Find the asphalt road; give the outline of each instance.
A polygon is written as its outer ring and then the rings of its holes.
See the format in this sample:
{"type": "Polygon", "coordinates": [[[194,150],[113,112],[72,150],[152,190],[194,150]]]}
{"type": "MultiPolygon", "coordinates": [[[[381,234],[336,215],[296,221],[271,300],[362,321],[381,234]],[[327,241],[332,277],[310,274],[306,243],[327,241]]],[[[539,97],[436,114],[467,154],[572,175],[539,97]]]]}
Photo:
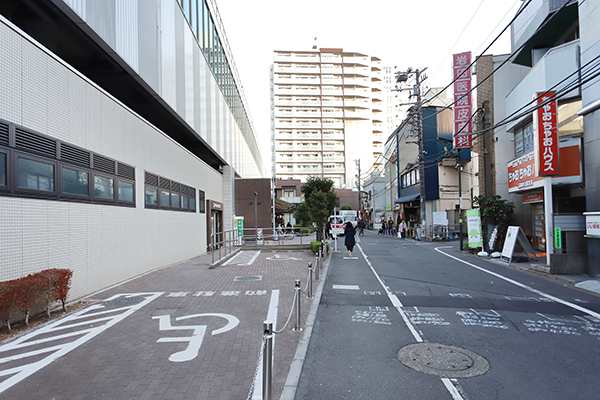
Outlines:
{"type": "Polygon", "coordinates": [[[458,252],[458,243],[426,243],[381,236],[368,232],[360,240],[351,260],[345,250],[333,254],[295,398],[316,400],[351,399],[545,399],[600,399],[600,382],[597,378],[596,368],[600,353],[600,297],[543,277],[458,252]]]}

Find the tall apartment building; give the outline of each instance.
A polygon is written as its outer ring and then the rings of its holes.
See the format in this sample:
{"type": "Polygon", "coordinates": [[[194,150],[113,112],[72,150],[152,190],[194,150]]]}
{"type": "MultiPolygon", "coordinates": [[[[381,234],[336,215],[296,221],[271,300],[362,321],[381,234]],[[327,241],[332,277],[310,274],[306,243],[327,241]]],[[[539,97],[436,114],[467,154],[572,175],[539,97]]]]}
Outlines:
{"type": "Polygon", "coordinates": [[[274,174],[277,178],[306,180],[309,175],[332,179],[336,188],[356,189],[359,161],[362,172],[372,166],[376,159],[381,161],[383,153],[385,119],[383,71],[380,58],[354,52],[347,52],[342,49],[324,48],[310,51],[275,51],[271,75],[272,119],[272,132],[274,152],[274,174]]]}

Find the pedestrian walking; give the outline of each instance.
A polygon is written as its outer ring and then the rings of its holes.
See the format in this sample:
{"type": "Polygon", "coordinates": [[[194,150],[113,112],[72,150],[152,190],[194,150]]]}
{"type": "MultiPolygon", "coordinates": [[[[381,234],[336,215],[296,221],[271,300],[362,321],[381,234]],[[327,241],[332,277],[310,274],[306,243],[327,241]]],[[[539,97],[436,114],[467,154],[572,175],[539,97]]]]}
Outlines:
{"type": "Polygon", "coordinates": [[[394,224],[392,218],[390,217],[388,221],[388,235],[393,235],[393,228],[394,224]]]}
{"type": "Polygon", "coordinates": [[[382,218],[381,223],[381,228],[379,232],[379,234],[385,234],[386,232],[387,227],[386,224],[385,219],[382,218]]]}
{"type": "Polygon", "coordinates": [[[406,239],[406,230],[407,226],[404,220],[403,219],[400,223],[399,228],[401,235],[401,239],[406,239]]]}
{"type": "Polygon", "coordinates": [[[347,221],[344,229],[345,239],[344,243],[347,248],[349,252],[349,257],[352,257],[352,253],[354,245],[356,244],[355,237],[356,232],[350,221],[347,221]]]}
{"type": "Polygon", "coordinates": [[[364,231],[366,224],[364,220],[362,219],[360,219],[357,224],[358,232],[359,236],[363,236],[364,235],[364,231]]]}

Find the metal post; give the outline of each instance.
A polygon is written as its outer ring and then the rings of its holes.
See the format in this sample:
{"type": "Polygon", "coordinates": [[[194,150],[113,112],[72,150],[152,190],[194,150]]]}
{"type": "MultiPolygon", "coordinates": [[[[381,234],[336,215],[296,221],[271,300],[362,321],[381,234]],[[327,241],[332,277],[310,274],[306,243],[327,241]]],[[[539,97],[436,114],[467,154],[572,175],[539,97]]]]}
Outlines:
{"type": "Polygon", "coordinates": [[[293,331],[298,332],[302,331],[302,328],[300,326],[300,315],[301,311],[300,300],[300,279],[296,279],[295,282],[295,299],[296,307],[295,305],[296,310],[294,311],[296,312],[295,325],[293,331]]]}
{"type": "Polygon", "coordinates": [[[265,346],[263,354],[263,385],[262,389],[263,391],[262,400],[271,400],[272,396],[272,360],[273,354],[272,350],[273,344],[273,322],[268,320],[263,322],[263,326],[265,339],[265,346]]]}
{"type": "Polygon", "coordinates": [[[257,226],[257,193],[255,190],[254,195],[254,208],[255,226],[255,248],[256,250],[258,245],[257,226]]]}
{"type": "Polygon", "coordinates": [[[462,211],[463,207],[462,200],[461,174],[461,149],[459,146],[458,151],[458,179],[459,201],[459,239],[460,247],[459,251],[463,251],[463,224],[462,211]]]}
{"type": "Polygon", "coordinates": [[[312,263],[308,263],[308,272],[309,270],[308,277],[307,288],[308,292],[307,297],[308,299],[312,299],[313,298],[312,291],[312,286],[313,274],[312,263]]]}
{"type": "Polygon", "coordinates": [[[315,281],[319,281],[319,255],[317,255],[316,260],[314,272],[315,276],[315,281]]]}

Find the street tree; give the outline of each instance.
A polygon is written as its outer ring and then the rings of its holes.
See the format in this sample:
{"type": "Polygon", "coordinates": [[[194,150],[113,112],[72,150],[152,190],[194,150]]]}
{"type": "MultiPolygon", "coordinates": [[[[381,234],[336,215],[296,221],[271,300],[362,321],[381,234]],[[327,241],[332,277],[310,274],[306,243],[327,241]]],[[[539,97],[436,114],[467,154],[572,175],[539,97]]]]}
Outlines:
{"type": "Polygon", "coordinates": [[[304,195],[304,202],[298,205],[295,215],[295,218],[304,222],[313,223],[317,226],[319,234],[318,241],[324,236],[324,231],[328,217],[333,213],[334,208],[338,202],[338,197],[333,188],[333,180],[326,178],[322,178],[311,176],[302,187],[301,190],[304,195]]]}

